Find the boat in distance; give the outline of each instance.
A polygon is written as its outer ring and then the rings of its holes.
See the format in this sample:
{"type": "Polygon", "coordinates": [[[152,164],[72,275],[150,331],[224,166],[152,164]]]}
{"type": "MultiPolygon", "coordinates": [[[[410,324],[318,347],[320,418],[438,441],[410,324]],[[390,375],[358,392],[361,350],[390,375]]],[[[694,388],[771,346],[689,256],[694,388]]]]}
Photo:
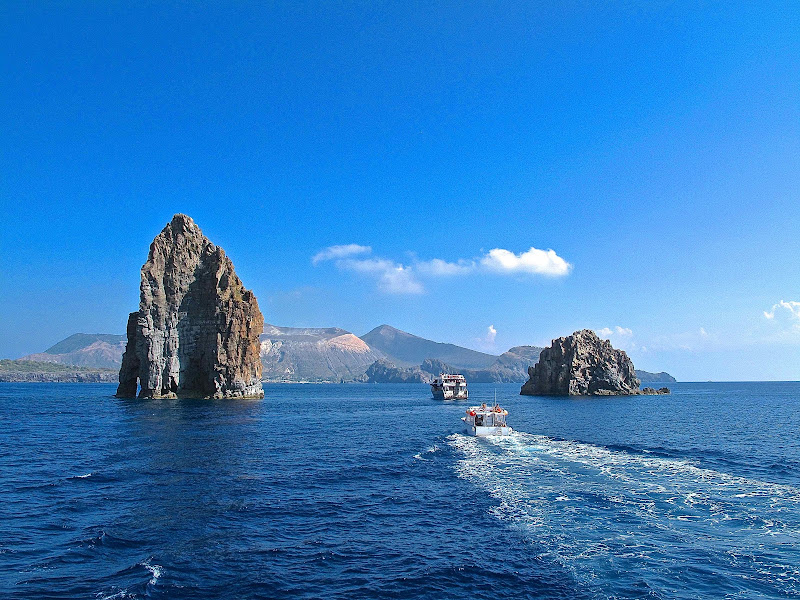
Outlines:
{"type": "Polygon", "coordinates": [[[432,394],[434,399],[441,400],[463,400],[468,399],[467,383],[465,377],[459,374],[445,374],[443,373],[431,383],[432,394]]]}
{"type": "Polygon", "coordinates": [[[468,408],[465,415],[462,419],[465,425],[466,433],[470,435],[484,437],[482,436],[508,435],[512,433],[512,428],[507,425],[506,418],[508,411],[502,408],[496,403],[492,408],[483,403],[481,406],[476,406],[468,408]]]}

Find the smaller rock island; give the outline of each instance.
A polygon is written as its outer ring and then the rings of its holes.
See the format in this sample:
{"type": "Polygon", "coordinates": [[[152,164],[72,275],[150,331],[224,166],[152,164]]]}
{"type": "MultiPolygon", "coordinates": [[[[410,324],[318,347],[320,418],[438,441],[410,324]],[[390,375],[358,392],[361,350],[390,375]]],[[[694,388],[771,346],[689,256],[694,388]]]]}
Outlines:
{"type": "Polygon", "coordinates": [[[633,363],[624,351],[613,348],[609,341],[600,339],[592,330],[585,329],[553,340],[551,346],[542,350],[538,362],[528,369],[529,379],[522,387],[520,395],[595,396],[657,394],[670,393],[666,387],[656,390],[652,388],[639,389],[640,382],[636,375],[633,363]]]}
{"type": "Polygon", "coordinates": [[[263,398],[259,337],[265,325],[255,295],[244,288],[224,250],[209,241],[190,217],[177,213],[151,244],[148,258],[141,270],[139,310],[130,314],[127,326],[127,343],[120,370],[117,398],[135,398],[140,385],[139,398],[263,398]]]}

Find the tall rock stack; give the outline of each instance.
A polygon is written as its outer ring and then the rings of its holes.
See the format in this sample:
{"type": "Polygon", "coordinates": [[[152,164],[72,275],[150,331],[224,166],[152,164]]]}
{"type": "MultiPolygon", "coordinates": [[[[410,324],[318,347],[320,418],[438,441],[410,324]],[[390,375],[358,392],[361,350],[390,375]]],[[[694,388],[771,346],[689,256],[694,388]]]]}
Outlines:
{"type": "Polygon", "coordinates": [[[584,329],[571,335],[553,340],[551,346],[542,350],[538,362],[528,369],[529,379],[523,386],[520,393],[526,395],[631,395],[643,393],[639,390],[640,381],[636,378],[633,363],[624,351],[613,348],[609,341],[600,339],[592,330],[584,329]]]}
{"type": "Polygon", "coordinates": [[[152,242],[148,258],[141,271],[139,312],[130,313],[127,329],[127,343],[119,376],[118,397],[133,398],[140,387],[139,397],[150,398],[179,397],[216,398],[263,398],[259,339],[264,323],[255,295],[244,288],[224,250],[211,243],[190,217],[178,213],[152,242]]]}

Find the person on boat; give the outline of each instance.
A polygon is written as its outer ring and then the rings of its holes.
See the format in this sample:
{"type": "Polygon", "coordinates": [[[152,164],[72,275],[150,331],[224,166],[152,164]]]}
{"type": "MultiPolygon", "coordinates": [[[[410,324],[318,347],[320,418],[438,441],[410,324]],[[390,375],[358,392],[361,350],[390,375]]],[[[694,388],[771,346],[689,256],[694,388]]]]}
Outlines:
{"type": "Polygon", "coordinates": [[[486,410],[487,407],[485,403],[482,403],[480,409],[482,410],[486,410]]]}

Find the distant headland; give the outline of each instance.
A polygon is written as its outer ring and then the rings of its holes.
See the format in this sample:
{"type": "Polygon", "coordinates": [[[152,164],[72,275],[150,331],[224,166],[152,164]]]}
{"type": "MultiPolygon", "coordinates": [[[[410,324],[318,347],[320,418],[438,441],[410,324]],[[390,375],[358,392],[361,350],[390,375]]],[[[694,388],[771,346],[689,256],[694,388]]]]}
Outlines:
{"type": "MultiPolygon", "coordinates": [[[[319,383],[388,382],[414,380],[427,383],[436,374],[437,364],[445,370],[456,370],[465,374],[470,382],[524,383],[528,378],[528,368],[536,363],[542,348],[537,346],[516,346],[499,355],[479,352],[458,346],[425,339],[384,324],[359,337],[343,328],[291,328],[266,324],[260,339],[260,357],[264,382],[308,382],[319,383]],[[374,346],[366,341],[376,330],[396,332],[392,343],[378,343],[374,346]],[[466,368],[454,354],[459,352],[471,358],[479,357],[481,368],[466,368]],[[394,355],[398,346],[404,346],[406,361],[394,355]],[[406,354],[409,345],[414,349],[412,354],[406,354]],[[386,368],[383,374],[377,368],[382,365],[386,368]]],[[[126,336],[109,334],[74,334],[42,352],[17,359],[4,361],[14,372],[15,381],[47,380],[48,365],[75,366],[90,370],[102,370],[102,381],[116,381],[126,340],[126,336]],[[33,361],[40,368],[13,366],[21,361],[33,361]]],[[[643,385],[672,383],[677,380],[667,372],[653,373],[636,369],[635,375],[643,385]]],[[[0,370],[0,381],[7,380],[9,371],[0,370]]]]}

